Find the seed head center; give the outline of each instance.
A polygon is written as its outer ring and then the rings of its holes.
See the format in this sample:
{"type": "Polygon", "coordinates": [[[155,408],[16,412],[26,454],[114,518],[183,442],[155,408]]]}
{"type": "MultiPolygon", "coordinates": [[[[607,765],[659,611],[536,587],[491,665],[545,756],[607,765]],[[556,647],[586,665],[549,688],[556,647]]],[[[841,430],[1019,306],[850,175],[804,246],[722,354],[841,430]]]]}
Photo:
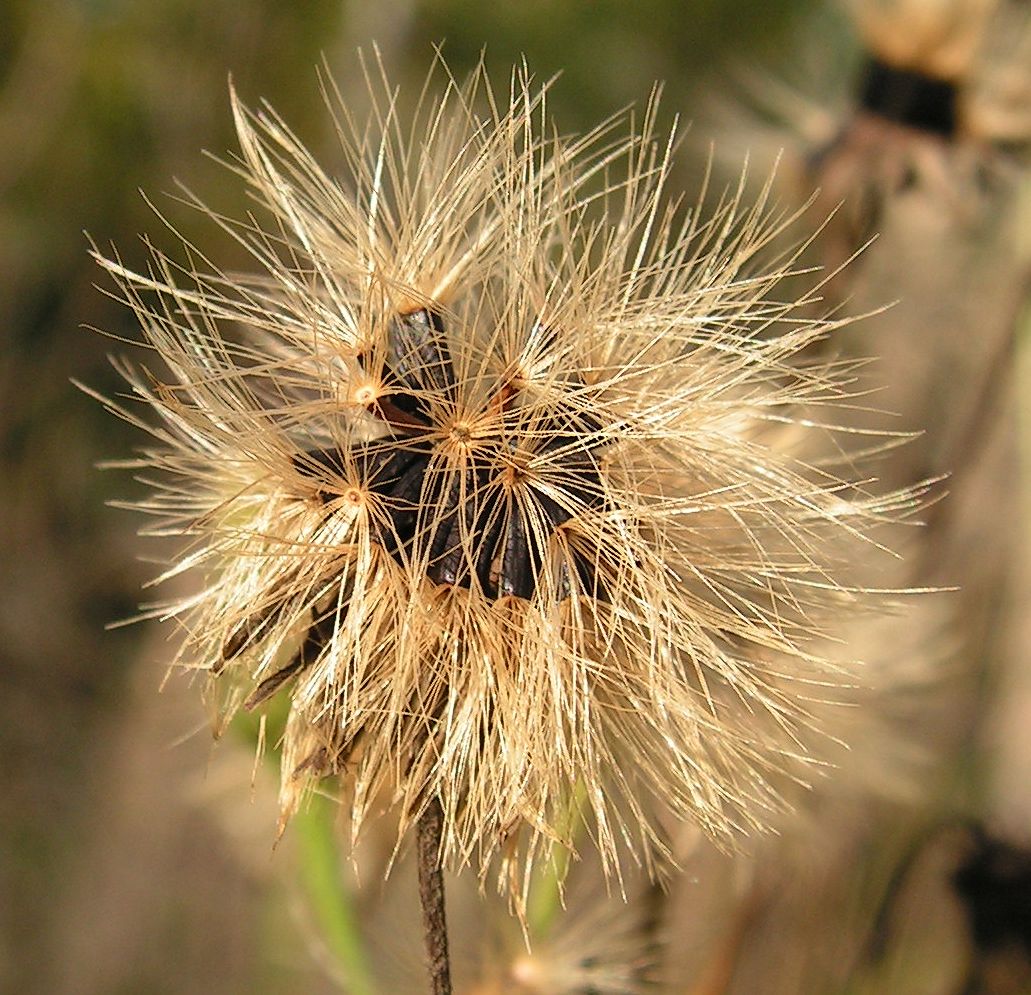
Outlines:
{"type": "Polygon", "coordinates": [[[360,405],[368,407],[377,400],[378,392],[374,384],[370,382],[366,382],[357,386],[353,395],[355,402],[360,405]]]}
{"type": "Polygon", "coordinates": [[[454,441],[463,444],[470,442],[473,438],[473,434],[471,426],[464,422],[458,422],[453,425],[450,432],[450,438],[454,441]]]}

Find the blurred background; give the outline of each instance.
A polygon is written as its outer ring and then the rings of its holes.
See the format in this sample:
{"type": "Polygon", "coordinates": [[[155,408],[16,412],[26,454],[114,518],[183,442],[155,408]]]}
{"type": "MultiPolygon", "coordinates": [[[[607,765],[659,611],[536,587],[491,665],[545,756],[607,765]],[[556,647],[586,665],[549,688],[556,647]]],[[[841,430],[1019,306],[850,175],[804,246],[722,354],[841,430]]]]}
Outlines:
{"type": "MultiPolygon", "coordinates": [[[[814,261],[834,268],[879,232],[879,239],[827,289],[830,305],[857,312],[901,302],[846,334],[845,352],[878,355],[869,384],[900,430],[927,434],[882,461],[882,477],[896,485],[951,472],[950,497],[933,506],[921,536],[909,536],[897,583],[964,587],[891,634],[863,635],[864,655],[876,658],[869,723],[842,766],[844,800],[818,795],[801,827],[734,859],[687,843],[689,871],[663,896],[630,882],[630,912],[595,895],[587,904],[608,910],[595,932],[620,936],[629,969],[622,980],[599,981],[574,935],[552,945],[582,966],[583,982],[545,982],[508,962],[509,938],[471,952],[457,969],[467,992],[904,993],[1031,992],[1031,929],[1031,663],[1027,658],[1019,425],[1027,389],[1018,330],[1026,327],[1031,228],[1026,164],[1031,115],[1028,3],[918,1],[840,6],[818,0],[540,0],[492,5],[460,0],[210,0],[0,0],[0,992],[81,994],[359,992],[353,977],[342,978],[297,869],[299,842],[288,836],[275,852],[275,772],[256,767],[245,736],[214,749],[199,689],[165,673],[168,632],[145,625],[104,628],[131,615],[152,572],[133,516],[104,503],[138,494],[127,474],[97,471],[97,461],[125,456],[142,440],[72,385],[73,377],[106,394],[120,390],[106,357],[136,335],[131,316],[101,292],[86,238],[117,247],[130,269],[146,265],[139,232],[172,242],[139,191],[226,268],[246,265],[238,248],[168,195],[177,180],[230,216],[247,209],[239,183],[200,150],[223,156],[235,147],[226,89],[230,73],[245,103],[266,98],[328,164],[334,145],[315,73],[323,58],[345,94],[363,92],[355,50],[377,43],[392,81],[419,86],[438,42],[458,77],[485,54],[500,87],[522,55],[540,79],[562,71],[550,103],[563,131],[581,130],[664,84],[664,119],[692,121],[678,177],[690,200],[714,148],[715,188],[736,180],[747,153],[756,183],[780,160],[777,199],[791,207],[820,189],[810,228],[842,204],[813,251],[814,261]],[[869,59],[946,85],[954,99],[949,121],[909,118],[872,92],[869,59]]],[[[382,992],[420,991],[415,910],[377,880],[362,881],[367,955],[382,992]],[[411,925],[413,974],[393,964],[393,936],[411,925]]]]}

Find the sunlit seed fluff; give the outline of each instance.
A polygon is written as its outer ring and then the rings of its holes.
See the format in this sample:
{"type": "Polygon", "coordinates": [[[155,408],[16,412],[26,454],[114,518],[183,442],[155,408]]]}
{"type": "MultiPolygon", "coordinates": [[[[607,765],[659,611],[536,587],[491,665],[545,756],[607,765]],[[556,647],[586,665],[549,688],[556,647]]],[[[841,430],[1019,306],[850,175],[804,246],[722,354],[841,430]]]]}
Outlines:
{"type": "Polygon", "coordinates": [[[814,411],[847,397],[846,371],[799,358],[836,323],[807,318],[813,300],[778,302],[775,288],[795,264],[790,251],[765,271],[753,259],[792,219],[726,195],[706,220],[665,196],[674,137],[656,134],[654,101],[638,127],[617,117],[582,138],[557,137],[545,109],[546,87],[515,71],[507,101],[491,91],[481,70],[459,85],[446,72],[441,97],[425,97],[410,116],[384,79],[370,79],[371,113],[355,118],[339,95],[332,99],[343,163],[325,172],[269,108],[253,113],[232,99],[242,154],[234,165],[265,214],[238,222],[201,208],[254,256],[256,275],[226,274],[191,249],[183,266],[156,249],[147,274],[101,257],[165,369],[121,367],[142,405],[109,405],[156,440],[136,463],[154,490],[138,507],[156,518],[155,533],[183,536],[181,552],[164,576],[194,575],[195,593],[151,613],[175,620],[185,633],[176,663],[206,671],[226,714],[289,694],[281,803],[286,817],[320,776],[346,774],[356,830],[371,813],[392,806],[404,830],[433,795],[445,810],[444,860],[453,868],[501,857],[501,884],[520,894],[535,856],[562,836],[574,796],[611,871],[624,845],[646,860],[664,849],[657,813],[696,821],[716,837],[762,823],[778,800],[770,778],[808,763],[806,704],[841,676],[811,651],[834,613],[857,611],[865,597],[840,585],[836,551],[913,505],[912,494],[878,497],[777,447],[781,428],[804,409],[800,434],[815,433],[814,411]]]}

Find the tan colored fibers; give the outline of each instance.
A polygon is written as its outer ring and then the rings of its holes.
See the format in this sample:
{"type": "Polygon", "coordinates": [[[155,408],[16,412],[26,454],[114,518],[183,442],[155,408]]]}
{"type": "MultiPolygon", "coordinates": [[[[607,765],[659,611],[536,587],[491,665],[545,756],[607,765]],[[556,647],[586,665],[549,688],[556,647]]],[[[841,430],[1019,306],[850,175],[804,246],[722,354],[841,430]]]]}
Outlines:
{"type": "Polygon", "coordinates": [[[154,438],[135,466],[153,490],[137,507],[154,518],[153,533],[182,537],[181,551],[161,579],[192,575],[194,594],[149,611],[182,627],[177,665],[206,672],[224,714],[288,695],[281,801],[285,819],[320,777],[342,775],[356,832],[371,813],[392,809],[404,831],[434,795],[444,807],[446,864],[499,870],[499,885],[519,900],[535,858],[566,838],[573,803],[612,872],[627,849],[646,861],[665,850],[659,817],[696,821],[715,837],[763,824],[779,800],[771,780],[810,764],[808,705],[845,679],[818,651],[835,614],[858,612],[869,598],[842,584],[838,569],[872,527],[910,511],[917,495],[872,496],[849,461],[807,465],[795,445],[825,431],[812,420],[848,398],[850,373],[811,348],[839,323],[807,317],[817,299],[778,301],[777,285],[798,266],[791,250],[762,270],[755,257],[794,220],[732,191],[704,218],[666,197],[674,137],[656,134],[654,100],[636,128],[631,117],[614,118],[583,137],[558,137],[545,110],[546,90],[519,69],[504,100],[479,71],[461,85],[444,73],[442,92],[406,116],[375,63],[368,70],[372,112],[359,119],[338,95],[331,99],[343,158],[338,172],[324,171],[272,111],[233,105],[242,153],[234,166],[265,215],[236,222],[202,208],[253,255],[255,276],[223,273],[191,246],[183,266],[155,248],[147,274],[98,256],[138,318],[156,361],[120,365],[139,404],[108,404],[154,438]]]}

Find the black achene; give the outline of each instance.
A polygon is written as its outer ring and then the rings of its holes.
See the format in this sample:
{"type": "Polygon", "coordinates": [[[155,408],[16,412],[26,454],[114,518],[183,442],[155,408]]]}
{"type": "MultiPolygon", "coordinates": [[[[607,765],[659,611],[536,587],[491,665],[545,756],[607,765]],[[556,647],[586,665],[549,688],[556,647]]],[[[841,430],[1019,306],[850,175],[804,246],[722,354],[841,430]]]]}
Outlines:
{"type": "MultiPolygon", "coordinates": [[[[604,504],[601,476],[595,453],[600,444],[598,422],[581,413],[557,411],[550,423],[535,428],[532,448],[536,455],[560,454],[566,507],[537,489],[520,504],[502,480],[503,464],[495,455],[511,443],[503,439],[481,441],[471,449],[460,470],[436,460],[430,415],[431,399],[453,397],[457,385],[442,315],[423,309],[394,318],[389,329],[385,380],[393,389],[380,409],[396,409],[420,423],[394,424],[394,437],[350,448],[346,453],[332,449],[305,452],[294,461],[301,472],[314,476],[346,475],[349,463],[370,493],[380,497],[387,520],[376,524],[376,540],[397,562],[410,566],[414,556],[424,556],[426,577],[436,583],[469,588],[475,582],[488,597],[531,597],[544,564],[546,539],[572,516],[572,509],[598,509],[604,504]]],[[[581,586],[594,587],[593,571],[582,557],[575,557],[581,586]]],[[[508,385],[502,385],[497,396],[510,396],[508,385]]]]}
{"type": "MultiPolygon", "coordinates": [[[[311,450],[298,454],[293,461],[299,473],[323,483],[339,479],[342,489],[326,487],[317,493],[327,506],[339,497],[348,480],[358,480],[363,490],[380,499],[370,520],[374,540],[398,563],[410,569],[418,557],[430,582],[468,589],[475,585],[487,598],[531,598],[546,562],[546,546],[551,535],[578,511],[605,507],[601,470],[595,453],[604,444],[597,421],[579,410],[557,408],[547,421],[534,426],[532,438],[523,444],[536,456],[551,456],[561,468],[562,502],[528,484],[518,501],[499,454],[515,445],[507,438],[476,440],[459,468],[436,456],[439,440],[434,438],[431,411],[434,400],[454,398],[457,382],[442,315],[424,308],[391,320],[383,377],[391,391],[371,408],[392,429],[391,436],[351,447],[311,450]]],[[[330,638],[338,613],[347,608],[337,598],[329,614],[313,609],[313,621],[300,651],[287,665],[261,683],[246,703],[253,708],[268,698],[291,677],[313,663],[330,638]]],[[[570,550],[559,567],[558,590],[568,595],[575,589],[604,600],[604,591],[592,563],[580,552],[570,550]]],[[[223,663],[260,640],[278,611],[275,604],[244,622],[223,647],[223,663]]],[[[503,382],[496,393],[501,404],[510,403],[518,390],[503,382]]],[[[571,375],[571,388],[583,383],[571,375]]]]}

